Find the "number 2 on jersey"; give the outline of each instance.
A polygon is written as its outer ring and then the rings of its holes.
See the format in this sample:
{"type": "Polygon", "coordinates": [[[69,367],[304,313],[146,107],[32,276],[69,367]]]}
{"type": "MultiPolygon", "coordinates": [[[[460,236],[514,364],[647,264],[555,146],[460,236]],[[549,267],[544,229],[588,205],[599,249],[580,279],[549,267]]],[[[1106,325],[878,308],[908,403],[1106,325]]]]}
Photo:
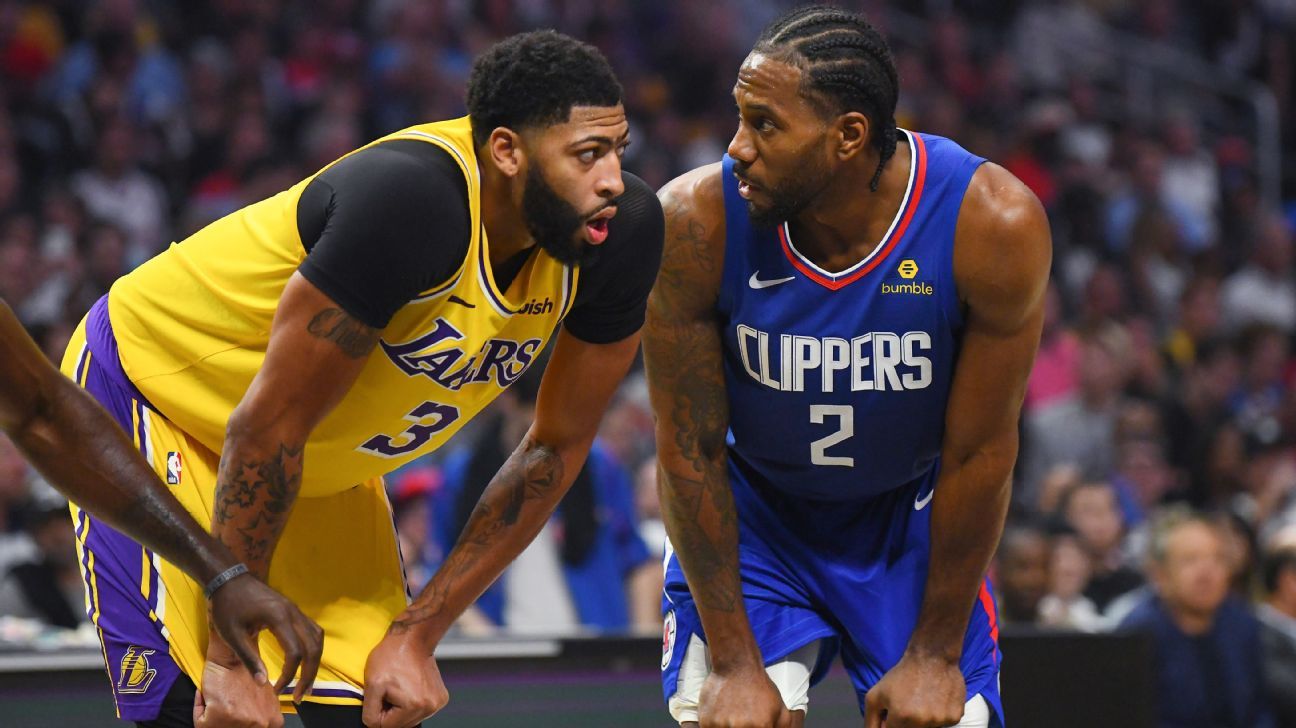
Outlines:
{"type": "Polygon", "coordinates": [[[810,443],[811,455],[811,464],[818,465],[854,467],[854,458],[847,456],[831,456],[826,453],[827,449],[852,437],[854,433],[853,405],[810,405],[810,420],[812,424],[825,424],[827,417],[834,417],[838,419],[838,430],[826,436],[810,443]]]}

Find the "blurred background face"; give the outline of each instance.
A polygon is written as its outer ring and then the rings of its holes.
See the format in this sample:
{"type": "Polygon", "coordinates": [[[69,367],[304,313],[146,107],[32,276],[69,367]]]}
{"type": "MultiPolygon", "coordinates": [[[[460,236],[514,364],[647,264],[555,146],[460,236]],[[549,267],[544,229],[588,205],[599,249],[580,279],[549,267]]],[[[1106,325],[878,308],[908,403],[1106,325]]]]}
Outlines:
{"type": "Polygon", "coordinates": [[[1051,556],[1049,589],[1050,593],[1065,601],[1079,597],[1087,585],[1091,575],[1091,563],[1088,555],[1077,538],[1070,536],[1056,538],[1051,556]]]}
{"type": "Polygon", "coordinates": [[[1229,580],[1228,563],[1223,539],[1215,528],[1200,522],[1189,522],[1176,527],[1167,538],[1164,560],[1155,568],[1156,583],[1161,596],[1171,607],[1198,616],[1207,616],[1214,613],[1227,596],[1229,580]]]}
{"type": "Polygon", "coordinates": [[[1106,483],[1083,485],[1072,494],[1065,516],[1068,523],[1078,534],[1081,542],[1091,555],[1099,557],[1107,554],[1119,546],[1123,528],[1123,521],[1118,507],[1114,490],[1106,483]]]}
{"type": "Polygon", "coordinates": [[[1185,293],[1180,305],[1180,327],[1196,341],[1202,341],[1218,331],[1221,321],[1218,282],[1212,279],[1194,283],[1185,293]]]}
{"type": "Polygon", "coordinates": [[[1082,346],[1079,371],[1077,373],[1081,390],[1085,397],[1094,400],[1104,400],[1119,392],[1122,388],[1124,377],[1122,365],[1113,354],[1100,344],[1091,340],[1086,340],[1082,346]]]}
{"type": "Polygon", "coordinates": [[[1011,619],[1018,621],[1033,621],[1038,611],[1038,605],[1047,592],[1049,584],[1050,551],[1048,541],[1042,534],[1031,531],[1009,533],[1002,545],[997,574],[1001,589],[1001,607],[1011,619]]]}

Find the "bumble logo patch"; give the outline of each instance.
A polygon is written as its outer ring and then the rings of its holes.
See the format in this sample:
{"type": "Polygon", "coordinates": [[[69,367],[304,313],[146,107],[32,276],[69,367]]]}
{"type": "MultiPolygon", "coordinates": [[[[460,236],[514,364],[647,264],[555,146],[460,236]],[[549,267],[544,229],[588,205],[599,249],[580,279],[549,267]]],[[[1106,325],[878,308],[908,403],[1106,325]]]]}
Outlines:
{"type": "Polygon", "coordinates": [[[900,264],[897,269],[898,274],[903,278],[907,280],[911,280],[915,278],[919,271],[918,264],[912,259],[904,259],[900,264]]]}
{"type": "Polygon", "coordinates": [[[117,693],[130,694],[141,694],[146,692],[158,671],[149,666],[148,656],[157,652],[151,649],[145,650],[131,644],[121,661],[119,680],[117,684],[117,693]]]}

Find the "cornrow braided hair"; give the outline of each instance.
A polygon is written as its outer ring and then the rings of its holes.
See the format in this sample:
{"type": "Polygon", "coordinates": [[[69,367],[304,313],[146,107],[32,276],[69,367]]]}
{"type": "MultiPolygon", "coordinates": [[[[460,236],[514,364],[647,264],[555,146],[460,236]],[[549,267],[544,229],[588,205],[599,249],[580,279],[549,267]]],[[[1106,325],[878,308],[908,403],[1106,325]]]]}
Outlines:
{"type": "Polygon", "coordinates": [[[882,35],[860,14],[829,6],[813,5],[791,11],[769,25],[758,39],[753,51],[783,59],[801,68],[804,72],[803,93],[826,112],[835,113],[858,110],[869,118],[872,131],[871,142],[879,151],[880,159],[869,188],[876,191],[885,165],[894,154],[898,136],[894,117],[899,91],[897,71],[889,49],[882,35]]]}

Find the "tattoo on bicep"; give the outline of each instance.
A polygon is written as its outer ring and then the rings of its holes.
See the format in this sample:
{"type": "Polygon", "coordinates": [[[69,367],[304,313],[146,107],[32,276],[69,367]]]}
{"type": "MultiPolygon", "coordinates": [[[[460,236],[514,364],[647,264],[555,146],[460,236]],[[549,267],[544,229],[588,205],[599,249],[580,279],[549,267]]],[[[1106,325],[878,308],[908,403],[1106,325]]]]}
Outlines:
{"type": "Polygon", "coordinates": [[[737,573],[737,516],[725,468],[724,443],[728,422],[728,407],[720,355],[720,332],[712,320],[689,320],[689,314],[714,304],[696,299],[705,287],[697,285],[698,272],[714,270],[715,262],[705,239],[705,229],[693,219],[678,227],[659,278],[644,340],[649,380],[655,390],[665,394],[665,410],[657,414],[668,421],[679,458],[662,464],[663,487],[671,492],[661,505],[679,556],[687,571],[691,590],[700,604],[718,611],[730,612],[739,607],[741,588],[737,573]]]}
{"type": "MultiPolygon", "coordinates": [[[[399,634],[437,615],[444,609],[450,591],[478,561],[481,554],[495,543],[503,532],[516,525],[529,501],[548,499],[550,512],[561,496],[565,469],[560,455],[553,448],[535,443],[528,438],[512,454],[482,494],[455,546],[422,594],[389,628],[390,634],[399,634]]],[[[528,533],[526,543],[536,535],[528,533]]]]}
{"type": "Polygon", "coordinates": [[[353,318],[343,310],[336,308],[326,308],[314,316],[307,326],[307,331],[317,338],[332,341],[350,358],[359,359],[367,356],[376,344],[379,336],[378,331],[353,318]]]}
{"type": "Polygon", "coordinates": [[[281,444],[277,454],[265,460],[232,461],[222,457],[215,495],[212,530],[231,546],[239,546],[253,570],[263,570],[284,527],[300,487],[303,464],[303,447],[291,447],[281,444]]]}

